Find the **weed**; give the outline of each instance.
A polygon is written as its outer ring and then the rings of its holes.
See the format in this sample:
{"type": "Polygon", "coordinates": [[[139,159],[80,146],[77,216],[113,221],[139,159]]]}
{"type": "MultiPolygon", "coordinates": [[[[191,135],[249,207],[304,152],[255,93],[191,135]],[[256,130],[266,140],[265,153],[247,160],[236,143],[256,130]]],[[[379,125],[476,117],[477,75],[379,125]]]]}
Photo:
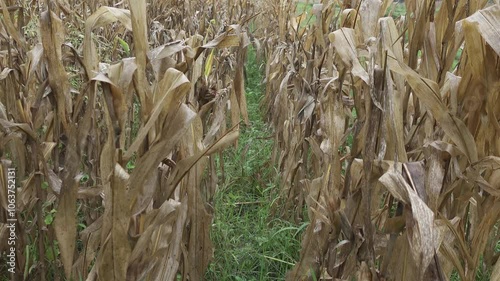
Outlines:
{"type": "Polygon", "coordinates": [[[256,64],[254,51],[250,49],[247,66],[247,100],[251,125],[242,129],[238,147],[224,152],[225,176],[225,181],[220,187],[214,198],[215,215],[211,233],[211,238],[215,246],[215,256],[206,275],[206,280],[283,280],[286,273],[297,260],[300,247],[300,238],[304,228],[271,216],[271,203],[274,199],[279,181],[279,175],[271,164],[270,159],[273,143],[270,137],[272,133],[264,122],[259,104],[262,97],[260,83],[262,79],[262,72],[260,66],[256,64]]]}

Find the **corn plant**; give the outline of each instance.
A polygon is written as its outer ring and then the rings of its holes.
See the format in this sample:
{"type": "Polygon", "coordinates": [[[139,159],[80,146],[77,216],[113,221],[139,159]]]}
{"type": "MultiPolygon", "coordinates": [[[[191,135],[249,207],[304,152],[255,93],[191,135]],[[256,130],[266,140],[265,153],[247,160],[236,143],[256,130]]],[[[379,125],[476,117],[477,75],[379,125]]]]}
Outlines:
{"type": "Polygon", "coordinates": [[[500,90],[499,47],[496,33],[500,12],[498,4],[487,5],[487,1],[442,1],[438,7],[436,1],[405,1],[406,13],[394,19],[385,13],[393,8],[392,1],[367,0],[363,1],[323,1],[297,13],[296,3],[281,1],[266,10],[279,28],[276,32],[262,31],[263,52],[266,56],[266,101],[269,121],[276,132],[274,159],[281,172],[281,186],[275,210],[278,215],[298,222],[308,219],[310,223],[303,237],[300,259],[287,276],[287,280],[447,280],[456,274],[463,280],[474,280],[479,271],[484,273],[492,270],[491,281],[500,278],[497,252],[499,213],[497,172],[499,168],[498,121],[498,94],[500,90]],[[460,51],[459,62],[454,60],[460,51]]]}
{"type": "MultiPolygon", "coordinates": [[[[1,23],[2,83],[0,98],[0,177],[2,196],[6,192],[7,170],[15,167],[17,180],[17,259],[12,277],[17,280],[177,280],[201,280],[212,256],[212,246],[209,236],[212,214],[210,203],[217,186],[217,172],[213,164],[208,181],[202,180],[209,164],[214,162],[214,155],[236,142],[241,121],[247,122],[243,67],[249,40],[245,25],[252,16],[249,2],[227,1],[241,8],[235,9],[217,2],[195,1],[45,1],[31,7],[29,1],[0,1],[3,15],[1,23]]],[[[7,213],[1,211],[0,238],[7,239],[7,213]]],[[[8,205],[3,196],[0,204],[5,211],[8,205]]],[[[7,250],[8,244],[1,243],[0,252],[7,250]]],[[[2,276],[10,276],[8,271],[1,267],[2,276]]]]}

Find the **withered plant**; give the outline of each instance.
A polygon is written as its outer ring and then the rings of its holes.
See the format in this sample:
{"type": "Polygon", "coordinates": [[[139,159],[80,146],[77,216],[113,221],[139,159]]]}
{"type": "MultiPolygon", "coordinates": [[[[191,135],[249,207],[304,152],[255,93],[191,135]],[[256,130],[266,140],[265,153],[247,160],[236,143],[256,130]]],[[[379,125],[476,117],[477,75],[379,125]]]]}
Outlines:
{"type": "Polygon", "coordinates": [[[311,221],[302,239],[301,257],[287,276],[288,280],[447,280],[455,273],[462,280],[475,280],[477,272],[492,272],[491,280],[500,280],[500,264],[496,250],[500,235],[498,228],[500,216],[499,186],[500,148],[499,136],[500,50],[500,6],[482,1],[449,1],[405,0],[406,14],[396,18],[391,17],[393,1],[368,0],[354,1],[324,1],[298,13],[295,3],[281,0],[267,6],[265,19],[271,19],[276,31],[262,30],[262,49],[267,61],[266,76],[266,103],[269,119],[276,133],[274,159],[281,172],[280,197],[274,207],[276,214],[294,221],[311,221]]]}
{"type": "MultiPolygon", "coordinates": [[[[0,196],[0,240],[7,241],[7,168],[15,167],[17,183],[17,245],[16,280],[181,280],[202,280],[213,251],[209,233],[212,217],[211,201],[217,186],[217,168],[213,156],[237,141],[240,121],[248,123],[244,87],[244,64],[249,38],[245,25],[253,17],[252,4],[245,1],[192,1],[0,1],[2,12],[0,28],[1,59],[0,122],[0,196]],[[208,166],[209,180],[201,180],[208,166]]],[[[10,276],[2,262],[1,276],[10,276]]],[[[0,253],[9,246],[1,242],[0,253]]]]}

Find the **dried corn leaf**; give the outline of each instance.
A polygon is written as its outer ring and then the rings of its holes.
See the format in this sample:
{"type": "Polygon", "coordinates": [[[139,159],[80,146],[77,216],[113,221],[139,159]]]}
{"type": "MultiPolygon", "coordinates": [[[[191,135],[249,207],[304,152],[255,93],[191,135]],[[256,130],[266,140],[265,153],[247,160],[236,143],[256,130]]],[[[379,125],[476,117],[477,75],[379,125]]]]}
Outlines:
{"type": "MultiPolygon", "coordinates": [[[[475,13],[469,17],[458,23],[458,25],[464,24],[469,25],[485,40],[488,45],[491,46],[498,56],[500,56],[500,5],[492,5],[485,9],[479,11],[475,13]]],[[[469,42],[469,44],[481,44],[481,42],[469,42]]],[[[467,46],[468,48],[471,46],[467,46]]]]}
{"type": "Polygon", "coordinates": [[[345,67],[351,70],[352,74],[362,80],[367,84],[369,84],[369,77],[367,72],[362,66],[359,61],[357,57],[355,35],[355,30],[348,28],[341,28],[328,35],[330,40],[343,63],[345,67]]]}
{"type": "Polygon", "coordinates": [[[139,129],[139,131],[133,143],[129,148],[124,155],[124,159],[128,159],[136,152],[152,127],[159,121],[160,124],[164,120],[158,120],[162,111],[165,114],[174,110],[179,106],[181,101],[189,91],[191,84],[185,75],[180,71],[173,69],[169,69],[155,90],[154,98],[155,100],[155,104],[145,125],[139,129]]]}
{"type": "Polygon", "coordinates": [[[423,276],[429,265],[433,259],[435,253],[439,247],[438,242],[438,235],[437,230],[434,226],[434,214],[419,196],[405,180],[400,174],[394,171],[387,171],[379,180],[389,191],[394,197],[410,207],[410,213],[406,218],[406,225],[413,259],[420,269],[419,276],[416,280],[420,280],[423,276]]]}
{"type": "Polygon", "coordinates": [[[390,53],[388,63],[392,71],[404,75],[408,83],[415,93],[426,107],[429,109],[433,116],[445,132],[455,143],[461,150],[465,154],[469,157],[470,161],[474,162],[478,160],[478,156],[476,144],[472,135],[463,122],[455,116],[450,113],[444,103],[442,102],[440,92],[437,84],[433,81],[422,77],[417,73],[406,65],[396,60],[392,54],[390,53]]]}
{"type": "Polygon", "coordinates": [[[98,64],[99,62],[96,47],[92,40],[92,31],[95,29],[112,23],[118,21],[125,26],[128,30],[132,30],[130,11],[128,10],[111,7],[106,7],[101,7],[89,17],[87,19],[85,23],[85,33],[83,45],[83,59],[88,78],[92,78],[95,74],[93,72],[98,70],[98,64]]]}

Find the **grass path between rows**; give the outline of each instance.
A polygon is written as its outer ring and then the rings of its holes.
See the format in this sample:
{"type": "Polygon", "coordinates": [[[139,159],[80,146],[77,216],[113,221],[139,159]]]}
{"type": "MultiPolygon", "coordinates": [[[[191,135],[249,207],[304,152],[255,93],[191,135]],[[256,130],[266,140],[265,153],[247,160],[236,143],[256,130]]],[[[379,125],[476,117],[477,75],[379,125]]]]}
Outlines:
{"type": "Polygon", "coordinates": [[[251,125],[241,129],[238,147],[230,149],[224,153],[225,181],[219,185],[218,191],[214,199],[215,214],[211,234],[215,249],[214,258],[206,275],[206,280],[284,280],[285,275],[298,258],[300,247],[300,239],[304,226],[297,226],[270,216],[272,203],[276,196],[279,180],[279,175],[270,160],[272,151],[273,140],[271,131],[263,120],[261,109],[259,104],[263,95],[261,90],[262,70],[256,62],[255,53],[250,49],[247,67],[247,82],[246,87],[249,117],[251,125]]]}

